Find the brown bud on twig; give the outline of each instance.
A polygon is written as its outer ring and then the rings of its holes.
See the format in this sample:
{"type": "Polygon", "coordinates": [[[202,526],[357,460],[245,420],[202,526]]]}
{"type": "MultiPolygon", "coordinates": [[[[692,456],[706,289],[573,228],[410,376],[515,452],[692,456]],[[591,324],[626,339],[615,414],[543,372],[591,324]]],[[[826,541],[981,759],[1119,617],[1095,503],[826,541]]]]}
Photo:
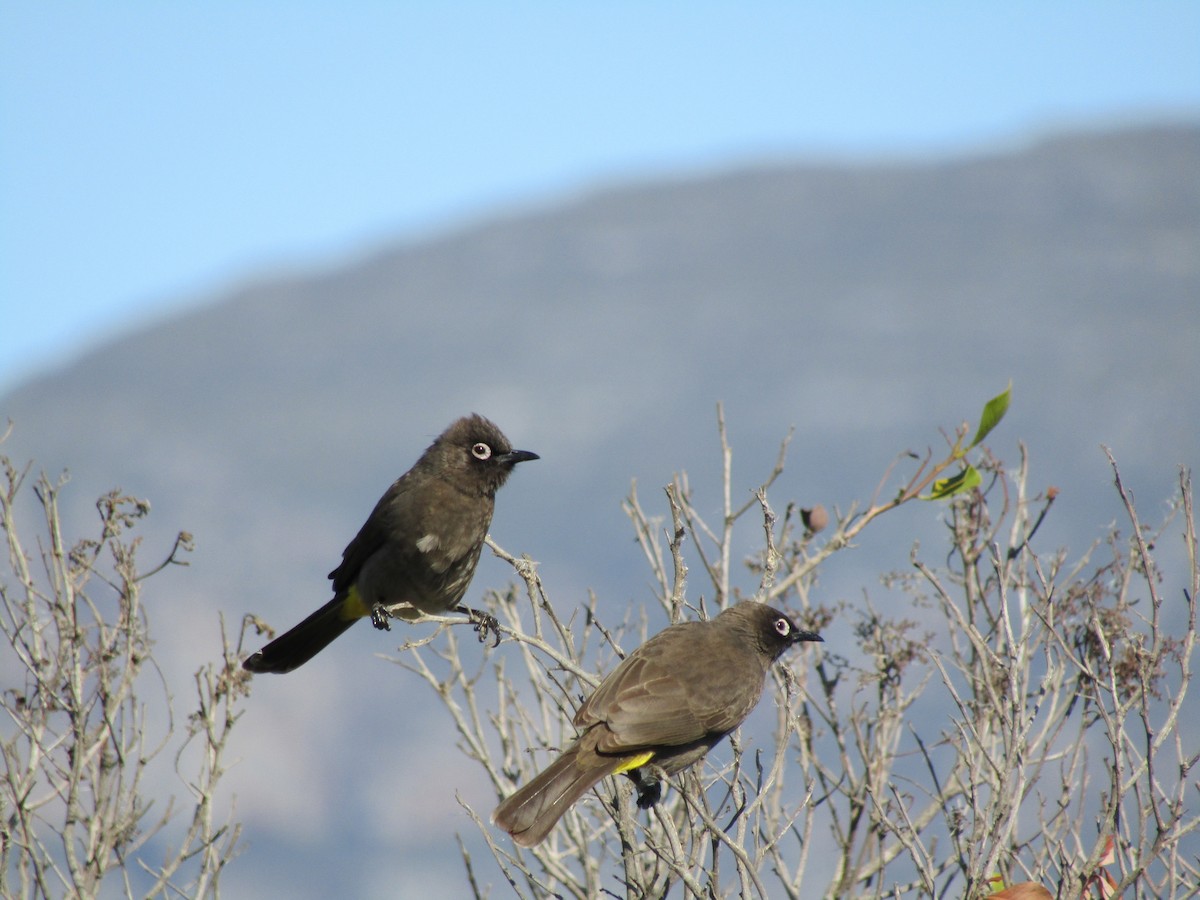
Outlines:
{"type": "Polygon", "coordinates": [[[814,534],[824,529],[828,524],[829,519],[828,514],[823,505],[818,504],[810,508],[801,508],[800,512],[803,524],[809,534],[814,534]]]}

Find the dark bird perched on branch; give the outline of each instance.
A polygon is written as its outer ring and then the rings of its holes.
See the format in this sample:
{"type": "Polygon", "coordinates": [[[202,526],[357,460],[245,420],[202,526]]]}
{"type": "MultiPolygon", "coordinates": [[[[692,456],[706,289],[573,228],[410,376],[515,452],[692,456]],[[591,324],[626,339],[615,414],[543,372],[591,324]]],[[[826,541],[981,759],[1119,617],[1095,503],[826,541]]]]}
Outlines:
{"type": "Polygon", "coordinates": [[[389,629],[388,617],[416,620],[424,614],[437,614],[455,610],[472,616],[483,640],[489,628],[499,635],[492,617],[459,605],[472,579],[493,514],[495,495],[518,462],[540,458],[530,451],[515,450],[497,426],[477,414],[454,421],[426,450],[417,462],[386,491],[354,539],[344,548],[342,563],[329,574],[335,597],[317,611],[252,655],[242,665],[251,672],[286,673],[304,664],[360,618],[370,617],[376,628],[389,629]]]}

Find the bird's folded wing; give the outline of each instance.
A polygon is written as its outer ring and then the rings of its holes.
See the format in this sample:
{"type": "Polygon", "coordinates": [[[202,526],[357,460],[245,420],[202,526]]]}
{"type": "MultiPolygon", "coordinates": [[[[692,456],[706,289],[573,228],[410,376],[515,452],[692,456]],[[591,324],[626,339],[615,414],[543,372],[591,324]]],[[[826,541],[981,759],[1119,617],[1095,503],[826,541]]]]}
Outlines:
{"type": "Polygon", "coordinates": [[[712,665],[703,655],[681,654],[678,645],[661,654],[655,652],[635,654],[622,663],[580,709],[575,718],[576,725],[583,728],[602,722],[608,727],[596,745],[599,752],[612,753],[653,746],[679,746],[730,730],[740,723],[761,693],[761,677],[758,672],[742,673],[737,666],[712,665]],[[745,674],[750,674],[754,684],[746,683],[745,674]]]}
{"type": "Polygon", "coordinates": [[[385,542],[387,534],[385,510],[394,504],[397,496],[404,488],[405,476],[394,482],[380,499],[370,515],[355,536],[343,550],[342,561],[327,577],[332,580],[334,590],[338,592],[348,589],[355,581],[364,564],[385,542]]]}

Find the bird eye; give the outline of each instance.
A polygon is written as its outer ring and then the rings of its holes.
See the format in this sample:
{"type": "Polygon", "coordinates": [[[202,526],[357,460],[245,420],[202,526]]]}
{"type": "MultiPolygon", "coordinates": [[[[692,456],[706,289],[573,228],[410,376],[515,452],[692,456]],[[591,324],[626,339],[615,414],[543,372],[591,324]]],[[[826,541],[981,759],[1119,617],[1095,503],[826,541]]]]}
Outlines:
{"type": "Polygon", "coordinates": [[[471,451],[473,456],[480,460],[486,460],[491,457],[492,451],[489,445],[483,442],[479,442],[474,444],[471,451]]]}
{"type": "Polygon", "coordinates": [[[774,622],[776,631],[782,636],[786,637],[790,635],[792,628],[791,624],[787,618],[779,618],[774,622]]]}

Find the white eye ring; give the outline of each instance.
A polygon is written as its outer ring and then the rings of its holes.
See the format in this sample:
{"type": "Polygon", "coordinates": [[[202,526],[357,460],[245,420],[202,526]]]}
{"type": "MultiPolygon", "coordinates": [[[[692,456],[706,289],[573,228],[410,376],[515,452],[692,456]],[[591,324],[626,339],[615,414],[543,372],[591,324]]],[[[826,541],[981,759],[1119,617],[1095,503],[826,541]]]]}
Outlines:
{"type": "Polygon", "coordinates": [[[784,618],[779,618],[774,623],[776,631],[782,636],[786,637],[790,635],[792,629],[789,621],[784,618]]]}
{"type": "Polygon", "coordinates": [[[492,454],[492,450],[486,443],[478,442],[471,449],[472,455],[479,460],[486,460],[490,458],[492,454]]]}

